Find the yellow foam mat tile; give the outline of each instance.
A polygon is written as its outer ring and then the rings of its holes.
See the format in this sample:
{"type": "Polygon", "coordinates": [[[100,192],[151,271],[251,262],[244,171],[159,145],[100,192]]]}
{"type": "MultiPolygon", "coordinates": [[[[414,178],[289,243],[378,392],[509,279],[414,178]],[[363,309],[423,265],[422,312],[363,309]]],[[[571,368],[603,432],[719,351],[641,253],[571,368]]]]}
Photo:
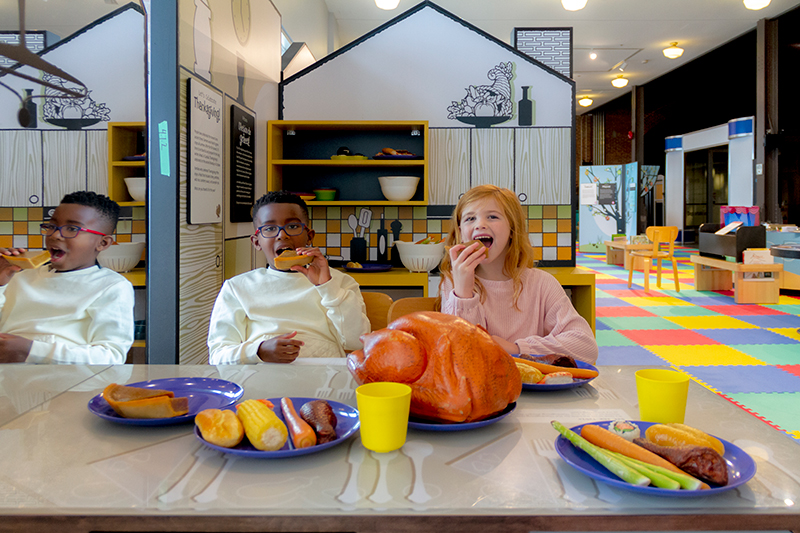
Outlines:
{"type": "Polygon", "coordinates": [[[621,297],[620,299],[637,307],[660,306],[680,306],[691,305],[684,301],[677,298],[666,296],[652,296],[648,297],[621,297]]]}
{"type": "Polygon", "coordinates": [[[607,274],[595,273],[595,279],[619,279],[615,276],[609,275],[607,274]]]}
{"type": "Polygon", "coordinates": [[[726,316],[703,316],[679,317],[663,317],[670,321],[685,328],[694,330],[699,329],[757,329],[759,327],[734,317],[726,316]]]}
{"type": "Polygon", "coordinates": [[[799,302],[797,297],[793,297],[785,295],[779,295],[779,301],[777,305],[798,305],[800,302],[799,302]]]}
{"type": "Polygon", "coordinates": [[[769,330],[776,333],[790,338],[796,340],[800,341],[800,334],[797,328],[765,328],[769,330]]]}
{"type": "Polygon", "coordinates": [[[713,366],[720,365],[733,366],[737,365],[760,366],[767,366],[763,361],[725,345],[696,345],[674,346],[648,345],[643,347],[674,365],[681,366],[713,366]]]}

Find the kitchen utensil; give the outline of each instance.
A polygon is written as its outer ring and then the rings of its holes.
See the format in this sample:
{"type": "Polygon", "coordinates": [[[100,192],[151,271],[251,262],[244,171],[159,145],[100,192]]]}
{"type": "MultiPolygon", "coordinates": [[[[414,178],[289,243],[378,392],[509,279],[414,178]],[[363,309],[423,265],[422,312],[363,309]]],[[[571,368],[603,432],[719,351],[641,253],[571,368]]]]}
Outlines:
{"type": "Polygon", "coordinates": [[[333,379],[338,373],[339,371],[332,368],[327,368],[326,373],[327,377],[324,385],[316,390],[315,396],[318,398],[328,398],[332,394],[332,390],[331,383],[333,379]]]}
{"type": "Polygon", "coordinates": [[[371,210],[365,208],[361,208],[360,215],[358,223],[361,228],[359,235],[363,239],[366,228],[368,228],[370,224],[372,216],[371,210]]]}
{"type": "Polygon", "coordinates": [[[380,222],[380,227],[377,233],[377,259],[379,263],[387,263],[388,259],[388,232],[385,228],[385,214],[382,212],[380,222]]]}
{"type": "Polygon", "coordinates": [[[225,475],[237,458],[234,456],[226,455],[224,464],[213,480],[203,491],[192,498],[195,501],[199,503],[208,503],[216,500],[218,495],[218,490],[225,475]]]}
{"type": "Polygon", "coordinates": [[[371,451],[372,455],[379,463],[379,476],[375,490],[369,497],[370,500],[376,503],[386,503],[392,500],[392,496],[388,490],[387,479],[388,465],[398,454],[397,450],[386,453],[382,453],[371,451]]]}
{"type": "Polygon", "coordinates": [[[191,467],[177,483],[168,491],[158,497],[158,500],[165,503],[171,503],[182,499],[184,491],[189,481],[193,475],[203,463],[208,459],[221,454],[217,451],[200,445],[194,453],[195,459],[191,467]]]}
{"type": "Polygon", "coordinates": [[[354,215],[356,214],[350,214],[348,218],[348,223],[349,227],[353,230],[353,235],[354,237],[358,237],[357,231],[358,229],[358,218],[354,215]]]}
{"type": "MultiPolygon", "coordinates": [[[[579,478],[574,481],[570,478],[571,470],[559,457],[552,442],[545,438],[535,438],[533,443],[537,453],[542,457],[546,458],[551,463],[559,478],[564,489],[564,498],[574,503],[579,504],[586,500],[586,495],[577,488],[576,484],[579,478]]],[[[592,486],[590,480],[584,475],[581,481],[588,486],[592,486]]]]}
{"type": "Polygon", "coordinates": [[[413,440],[405,443],[401,450],[411,461],[414,469],[414,478],[412,491],[407,497],[408,500],[420,504],[429,501],[432,497],[426,492],[422,474],[422,465],[425,457],[430,456],[433,452],[433,447],[429,442],[418,440],[413,440]]]}
{"type": "Polygon", "coordinates": [[[359,439],[354,439],[350,446],[348,454],[347,461],[350,465],[350,472],[347,483],[343,491],[337,498],[340,502],[351,504],[357,502],[361,497],[358,490],[358,476],[359,468],[366,456],[366,451],[359,439]]]}
{"type": "Polygon", "coordinates": [[[344,388],[338,390],[336,395],[338,400],[345,400],[352,399],[355,394],[355,390],[353,386],[355,382],[353,376],[350,372],[347,372],[348,379],[346,384],[344,388]]]}

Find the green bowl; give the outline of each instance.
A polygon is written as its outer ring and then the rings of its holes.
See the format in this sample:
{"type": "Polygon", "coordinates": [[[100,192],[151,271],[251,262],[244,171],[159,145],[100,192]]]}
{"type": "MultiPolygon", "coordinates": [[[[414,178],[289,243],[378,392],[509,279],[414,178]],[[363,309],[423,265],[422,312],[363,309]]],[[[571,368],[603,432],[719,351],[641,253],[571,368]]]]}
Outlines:
{"type": "Polygon", "coordinates": [[[317,201],[331,201],[335,199],[337,190],[332,188],[330,189],[314,189],[314,193],[317,201]]]}

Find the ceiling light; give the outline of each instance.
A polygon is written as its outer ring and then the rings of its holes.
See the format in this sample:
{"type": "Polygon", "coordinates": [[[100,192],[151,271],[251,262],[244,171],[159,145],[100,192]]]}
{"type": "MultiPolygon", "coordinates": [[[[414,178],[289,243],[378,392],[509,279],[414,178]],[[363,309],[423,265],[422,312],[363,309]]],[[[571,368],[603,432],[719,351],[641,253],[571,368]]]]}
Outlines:
{"type": "Polygon", "coordinates": [[[671,59],[675,59],[679,57],[684,53],[684,49],[677,46],[678,42],[671,42],[670,47],[663,49],[663,53],[667,58],[671,59]]]}
{"type": "Polygon", "coordinates": [[[622,88],[628,85],[628,80],[624,78],[622,74],[621,74],[614,78],[611,83],[614,87],[618,88],[622,88]]]}
{"type": "Polygon", "coordinates": [[[584,96],[578,101],[579,105],[583,107],[587,107],[592,105],[593,101],[590,97],[586,96],[584,96]]]}
{"type": "Polygon", "coordinates": [[[770,0],[742,0],[746,8],[752,10],[758,10],[762,9],[766,7],[770,4],[770,0]]]}
{"type": "Polygon", "coordinates": [[[561,0],[564,9],[570,11],[575,11],[583,9],[586,6],[587,0],[561,0]]]}
{"type": "Polygon", "coordinates": [[[621,71],[625,71],[623,70],[627,67],[627,63],[628,62],[624,61],[620,64],[619,63],[618,69],[621,71]]]}
{"type": "Polygon", "coordinates": [[[386,10],[393,10],[398,7],[399,0],[375,0],[375,3],[378,8],[386,10]]]}
{"type": "Polygon", "coordinates": [[[595,60],[597,57],[597,53],[593,51],[589,54],[590,59],[595,60]]]}

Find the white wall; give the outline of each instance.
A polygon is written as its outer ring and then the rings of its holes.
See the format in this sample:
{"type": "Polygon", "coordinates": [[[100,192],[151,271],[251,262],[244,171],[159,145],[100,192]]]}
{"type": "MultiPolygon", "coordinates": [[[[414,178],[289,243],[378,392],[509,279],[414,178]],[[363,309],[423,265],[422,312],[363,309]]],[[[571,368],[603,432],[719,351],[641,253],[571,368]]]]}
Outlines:
{"type": "MultiPolygon", "coordinates": [[[[281,14],[281,24],[293,42],[305,42],[317,60],[329,54],[329,30],[329,14],[325,0],[271,0],[281,14]]],[[[334,44],[338,45],[338,39],[334,39],[334,44]]]]}

